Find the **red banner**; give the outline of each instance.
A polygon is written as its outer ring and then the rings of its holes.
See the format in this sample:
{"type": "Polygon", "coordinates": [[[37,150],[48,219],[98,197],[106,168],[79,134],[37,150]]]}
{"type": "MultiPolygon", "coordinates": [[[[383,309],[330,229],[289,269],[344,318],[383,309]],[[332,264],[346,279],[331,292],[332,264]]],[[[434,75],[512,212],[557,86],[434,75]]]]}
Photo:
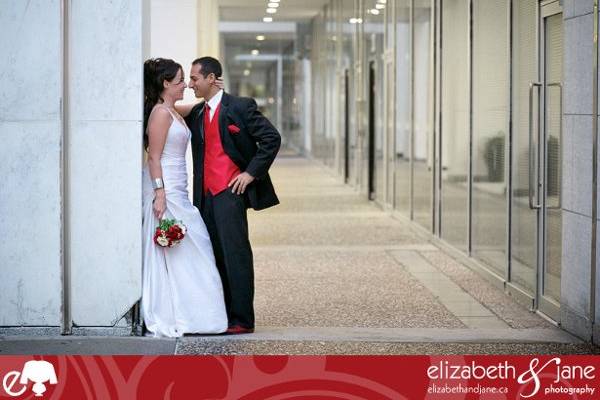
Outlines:
{"type": "Polygon", "coordinates": [[[0,398],[28,399],[261,399],[506,399],[598,399],[600,357],[594,356],[1,356],[0,361],[0,375],[2,382],[0,398]]]}

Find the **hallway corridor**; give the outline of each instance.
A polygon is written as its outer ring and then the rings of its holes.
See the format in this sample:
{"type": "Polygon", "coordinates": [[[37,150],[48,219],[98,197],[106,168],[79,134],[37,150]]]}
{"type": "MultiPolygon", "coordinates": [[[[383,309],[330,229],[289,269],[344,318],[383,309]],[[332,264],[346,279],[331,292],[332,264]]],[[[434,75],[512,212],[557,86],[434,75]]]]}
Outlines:
{"type": "Polygon", "coordinates": [[[176,354],[220,353],[239,354],[340,354],[515,353],[590,353],[593,348],[528,311],[498,289],[436,247],[407,223],[393,218],[366,200],[319,163],[300,158],[283,156],[277,159],[271,170],[275,186],[281,201],[279,206],[260,212],[250,212],[250,229],[255,258],[257,331],[251,335],[206,337],[188,336],[178,341],[176,354]]]}
{"type": "Polygon", "coordinates": [[[177,339],[159,339],[135,336],[105,335],[92,329],[66,337],[42,332],[39,336],[25,336],[7,332],[0,336],[0,354],[499,354],[583,354],[600,353],[598,349],[557,328],[536,314],[530,312],[468,268],[438,248],[408,223],[399,221],[366,200],[332,174],[331,170],[314,161],[281,155],[270,170],[281,201],[279,206],[260,212],[249,211],[251,238],[254,250],[256,290],[255,299],[257,329],[254,334],[230,336],[187,336],[177,339]]]}

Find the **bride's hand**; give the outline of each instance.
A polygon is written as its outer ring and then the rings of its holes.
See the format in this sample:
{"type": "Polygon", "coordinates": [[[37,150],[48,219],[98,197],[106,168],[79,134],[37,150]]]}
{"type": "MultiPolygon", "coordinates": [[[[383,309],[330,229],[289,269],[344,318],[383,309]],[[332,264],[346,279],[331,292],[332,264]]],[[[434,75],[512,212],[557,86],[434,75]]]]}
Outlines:
{"type": "Polygon", "coordinates": [[[159,189],[155,191],[155,197],[153,203],[153,211],[156,218],[160,221],[166,209],[166,195],[163,189],[159,189]]]}
{"type": "Polygon", "coordinates": [[[215,87],[216,86],[220,89],[224,89],[224,82],[222,77],[218,77],[214,83],[215,87]]]}

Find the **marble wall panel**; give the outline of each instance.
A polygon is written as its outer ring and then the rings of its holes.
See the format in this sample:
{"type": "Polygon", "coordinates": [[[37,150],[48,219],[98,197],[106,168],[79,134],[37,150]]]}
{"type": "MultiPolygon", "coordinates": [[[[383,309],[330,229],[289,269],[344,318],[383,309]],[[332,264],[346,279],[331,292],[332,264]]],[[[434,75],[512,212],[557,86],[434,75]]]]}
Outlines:
{"type": "Polygon", "coordinates": [[[113,326],[141,296],[141,267],[142,263],[141,236],[141,194],[140,123],[136,121],[82,121],[71,124],[73,135],[70,145],[70,176],[71,180],[70,217],[72,276],[73,320],[78,326],[113,326]]]}
{"type": "Polygon", "coordinates": [[[70,35],[71,63],[69,67],[70,103],[70,120],[141,120],[142,93],[142,0],[89,1],[83,0],[72,0],[70,35]]]}
{"type": "Polygon", "coordinates": [[[143,64],[142,0],[119,0],[96,2],[72,0],[71,19],[69,81],[70,89],[69,130],[70,211],[72,313],[74,324],[81,326],[113,326],[141,296],[141,197],[143,64]]]}
{"type": "Polygon", "coordinates": [[[60,324],[61,289],[61,211],[60,188],[60,123],[56,121],[31,122],[17,121],[13,122],[0,122],[0,136],[5,139],[0,147],[0,175],[4,178],[0,190],[0,224],[4,229],[3,238],[0,242],[0,254],[2,258],[0,267],[0,326],[31,325],[56,326],[60,324]]]}
{"type": "Polygon", "coordinates": [[[22,1],[0,0],[0,53],[2,57],[0,68],[0,121],[56,120],[60,117],[61,77],[61,43],[60,0],[40,0],[22,1]]]}
{"type": "Polygon", "coordinates": [[[561,283],[561,304],[565,305],[576,313],[581,316],[589,316],[590,292],[591,232],[591,218],[564,210],[563,213],[563,239],[562,260],[561,283]]]}

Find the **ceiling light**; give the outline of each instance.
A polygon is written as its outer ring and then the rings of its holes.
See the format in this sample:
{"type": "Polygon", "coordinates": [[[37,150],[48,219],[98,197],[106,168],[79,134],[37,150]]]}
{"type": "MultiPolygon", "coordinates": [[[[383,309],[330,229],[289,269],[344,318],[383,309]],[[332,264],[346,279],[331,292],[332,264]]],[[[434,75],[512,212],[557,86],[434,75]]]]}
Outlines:
{"type": "Polygon", "coordinates": [[[377,0],[378,3],[385,4],[387,3],[387,0],[377,0]]]}
{"type": "Polygon", "coordinates": [[[251,54],[255,56],[258,55],[259,55],[259,50],[257,49],[253,49],[251,52],[251,54]]]}
{"type": "Polygon", "coordinates": [[[277,8],[279,7],[279,3],[273,2],[269,2],[268,5],[269,8],[277,8]]]}
{"type": "Polygon", "coordinates": [[[349,22],[352,24],[361,24],[363,22],[362,19],[363,18],[350,18],[349,22]]]}
{"type": "Polygon", "coordinates": [[[267,8],[266,11],[267,13],[272,14],[276,13],[277,11],[277,9],[275,8],[267,8]]]}
{"type": "Polygon", "coordinates": [[[385,5],[383,4],[379,4],[379,3],[375,5],[375,8],[381,10],[379,9],[384,9],[385,7],[385,5]]]}
{"type": "Polygon", "coordinates": [[[249,76],[250,75],[250,71],[249,69],[245,69],[243,72],[244,77],[245,76],[249,76]]]}
{"type": "Polygon", "coordinates": [[[269,0],[270,3],[280,3],[280,0],[269,0]]]}
{"type": "Polygon", "coordinates": [[[271,17],[263,17],[263,22],[269,23],[273,21],[273,18],[271,17]]]}
{"type": "Polygon", "coordinates": [[[265,40],[265,36],[263,35],[258,35],[257,37],[256,35],[256,40],[259,41],[263,41],[265,40]]]}
{"type": "Polygon", "coordinates": [[[375,15],[379,15],[380,14],[380,10],[378,9],[373,9],[369,10],[371,14],[375,15]]]}

